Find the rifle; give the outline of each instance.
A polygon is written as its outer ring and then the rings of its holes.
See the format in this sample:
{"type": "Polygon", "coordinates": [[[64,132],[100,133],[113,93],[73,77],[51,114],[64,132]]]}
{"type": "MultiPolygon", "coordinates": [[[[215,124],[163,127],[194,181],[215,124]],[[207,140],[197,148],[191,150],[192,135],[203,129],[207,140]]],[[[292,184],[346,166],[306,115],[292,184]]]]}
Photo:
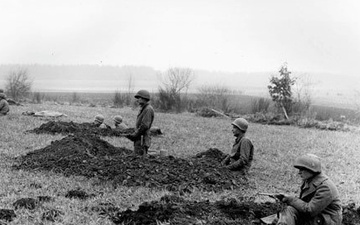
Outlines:
{"type": "Polygon", "coordinates": [[[262,195],[270,197],[276,199],[274,200],[278,200],[282,201],[282,200],[285,196],[282,194],[267,193],[259,193],[257,194],[262,195]]]}

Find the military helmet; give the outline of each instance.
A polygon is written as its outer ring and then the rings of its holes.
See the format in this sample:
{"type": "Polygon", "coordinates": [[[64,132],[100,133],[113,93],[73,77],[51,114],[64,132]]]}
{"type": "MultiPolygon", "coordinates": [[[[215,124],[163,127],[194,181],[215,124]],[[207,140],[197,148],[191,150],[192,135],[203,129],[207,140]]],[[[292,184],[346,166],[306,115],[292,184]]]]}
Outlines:
{"type": "Polygon", "coordinates": [[[246,120],[243,118],[238,118],[234,120],[231,124],[235,126],[241,130],[245,132],[246,131],[248,127],[248,123],[247,120],[246,120]]]}
{"type": "Polygon", "coordinates": [[[295,168],[300,169],[304,168],[311,171],[315,173],[320,173],[321,171],[321,165],[320,158],[317,156],[313,154],[307,154],[302,156],[301,156],[296,159],[294,165],[295,168]]]}
{"type": "Polygon", "coordinates": [[[145,99],[150,100],[150,95],[149,91],[145,90],[139,90],[134,97],[136,98],[140,98],[140,97],[145,99]]]}
{"type": "Polygon", "coordinates": [[[115,123],[122,123],[123,119],[120,115],[116,115],[118,116],[115,116],[113,120],[114,120],[115,123]]]}
{"type": "Polygon", "coordinates": [[[99,114],[100,115],[96,115],[95,118],[95,122],[102,123],[103,123],[104,119],[104,116],[99,114]]]}
{"type": "Polygon", "coordinates": [[[4,93],[0,93],[0,99],[6,99],[6,95],[4,93]]]}

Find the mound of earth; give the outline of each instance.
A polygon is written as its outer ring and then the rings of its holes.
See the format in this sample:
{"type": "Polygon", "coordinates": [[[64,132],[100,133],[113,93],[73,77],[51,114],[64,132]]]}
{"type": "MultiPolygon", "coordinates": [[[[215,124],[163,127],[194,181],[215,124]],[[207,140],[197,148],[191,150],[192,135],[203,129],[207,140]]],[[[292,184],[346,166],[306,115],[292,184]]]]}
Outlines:
{"type": "Polygon", "coordinates": [[[133,127],[128,129],[129,130],[123,130],[121,131],[109,128],[107,128],[103,129],[98,127],[91,123],[76,123],[72,121],[68,122],[64,121],[47,121],[49,122],[43,124],[39,127],[32,130],[28,130],[27,132],[31,133],[42,134],[46,133],[47,134],[64,134],[64,135],[72,133],[76,133],[80,132],[100,135],[103,136],[120,136],[120,134],[128,134],[134,131],[133,127]]]}
{"type": "Polygon", "coordinates": [[[192,188],[198,188],[207,191],[219,191],[225,189],[232,189],[248,184],[239,173],[231,171],[220,166],[220,161],[224,156],[219,149],[211,149],[201,154],[201,158],[195,157],[187,159],[177,158],[172,156],[162,157],[156,155],[145,157],[134,155],[131,150],[123,148],[118,148],[113,146],[96,135],[83,133],[77,133],[68,136],[60,140],[54,141],[48,146],[44,148],[36,150],[18,158],[12,167],[16,169],[35,170],[46,170],[64,174],[65,176],[76,175],[88,177],[96,177],[102,180],[112,181],[115,186],[119,185],[132,186],[144,186],[154,188],[165,188],[171,191],[190,192],[192,188]]]}
{"type": "MultiPolygon", "coordinates": [[[[40,134],[62,134],[66,135],[72,133],[76,133],[80,132],[85,133],[95,134],[103,136],[119,136],[133,133],[135,129],[134,128],[130,128],[123,130],[116,129],[112,129],[108,126],[105,128],[100,128],[91,123],[76,123],[72,121],[68,122],[64,121],[50,121],[43,124],[39,127],[32,130],[29,130],[25,132],[40,134]]],[[[159,128],[155,128],[150,130],[150,135],[155,136],[164,134],[159,128]]]]}
{"type": "Polygon", "coordinates": [[[212,203],[208,201],[202,201],[200,202],[184,200],[183,198],[171,195],[164,195],[159,201],[145,202],[139,206],[137,211],[128,210],[110,214],[111,220],[116,224],[131,224],[154,225],[159,224],[159,222],[163,222],[174,225],[193,224],[221,225],[222,224],[240,224],[244,225],[251,224],[260,224],[260,218],[273,214],[282,209],[280,203],[272,203],[268,202],[264,203],[256,203],[250,200],[241,199],[241,202],[234,199],[223,200],[212,203]]]}

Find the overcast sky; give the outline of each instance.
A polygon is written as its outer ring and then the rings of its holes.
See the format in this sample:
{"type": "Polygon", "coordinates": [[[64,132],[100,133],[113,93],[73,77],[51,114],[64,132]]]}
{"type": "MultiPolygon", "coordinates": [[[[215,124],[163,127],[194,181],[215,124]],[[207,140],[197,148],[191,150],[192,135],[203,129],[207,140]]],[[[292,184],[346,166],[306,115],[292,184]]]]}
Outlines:
{"type": "Polygon", "coordinates": [[[276,70],[286,61],[292,71],[303,71],[343,73],[358,75],[360,70],[360,0],[196,0],[0,0],[0,64],[57,64],[138,65],[144,65],[163,70],[172,66],[179,66],[209,70],[257,72],[276,70]]]}

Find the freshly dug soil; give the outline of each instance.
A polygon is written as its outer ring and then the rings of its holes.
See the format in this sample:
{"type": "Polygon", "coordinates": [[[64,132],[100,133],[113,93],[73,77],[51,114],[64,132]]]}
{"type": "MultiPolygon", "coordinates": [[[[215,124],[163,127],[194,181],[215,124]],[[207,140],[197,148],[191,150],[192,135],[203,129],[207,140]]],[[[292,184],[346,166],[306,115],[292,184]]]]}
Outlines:
{"type": "MultiPolygon", "coordinates": [[[[282,210],[284,206],[280,203],[274,202],[256,203],[248,199],[231,199],[218,201],[214,203],[207,201],[197,202],[191,201],[187,201],[179,197],[172,195],[164,195],[159,201],[145,202],[139,206],[138,210],[135,211],[129,210],[114,212],[110,210],[106,213],[115,224],[156,225],[160,222],[167,222],[172,225],[180,225],[184,224],[197,225],[256,225],[264,224],[259,219],[276,213],[282,210]]],[[[360,206],[357,210],[354,205],[344,206],[343,215],[343,225],[360,225],[360,206]]]]}
{"type": "Polygon", "coordinates": [[[48,170],[64,174],[65,176],[74,175],[78,175],[88,177],[96,177],[102,180],[112,181],[115,186],[119,185],[132,186],[144,186],[154,188],[165,188],[171,191],[190,192],[192,188],[197,188],[208,191],[220,191],[224,189],[231,189],[246,185],[246,182],[241,175],[220,166],[220,161],[225,155],[220,151],[216,149],[212,149],[197,155],[199,156],[187,159],[176,158],[171,156],[166,157],[154,156],[143,157],[134,155],[132,150],[122,148],[118,148],[101,139],[97,135],[77,133],[57,141],[53,141],[50,145],[44,148],[36,150],[18,158],[13,166],[14,169],[37,170],[48,170]]]}
{"type": "MultiPolygon", "coordinates": [[[[72,133],[79,133],[77,132],[93,134],[104,136],[118,136],[133,133],[135,129],[134,128],[130,128],[123,130],[115,129],[111,129],[111,127],[104,128],[100,128],[91,123],[76,123],[72,121],[68,122],[62,121],[50,121],[43,124],[39,127],[32,130],[29,130],[25,132],[40,134],[62,134],[66,135],[72,133]]],[[[150,129],[150,135],[155,136],[163,134],[160,129],[150,129]]]]}
{"type": "Polygon", "coordinates": [[[172,225],[195,224],[213,225],[230,224],[240,224],[244,225],[251,224],[260,224],[260,218],[273,214],[281,210],[282,206],[278,203],[256,203],[242,199],[240,202],[234,199],[224,200],[213,203],[206,201],[199,202],[193,201],[188,201],[176,196],[170,195],[164,195],[159,201],[145,202],[139,206],[138,211],[133,211],[129,209],[125,211],[120,211],[110,216],[111,220],[116,224],[154,225],[158,222],[167,222],[172,225]]]}

